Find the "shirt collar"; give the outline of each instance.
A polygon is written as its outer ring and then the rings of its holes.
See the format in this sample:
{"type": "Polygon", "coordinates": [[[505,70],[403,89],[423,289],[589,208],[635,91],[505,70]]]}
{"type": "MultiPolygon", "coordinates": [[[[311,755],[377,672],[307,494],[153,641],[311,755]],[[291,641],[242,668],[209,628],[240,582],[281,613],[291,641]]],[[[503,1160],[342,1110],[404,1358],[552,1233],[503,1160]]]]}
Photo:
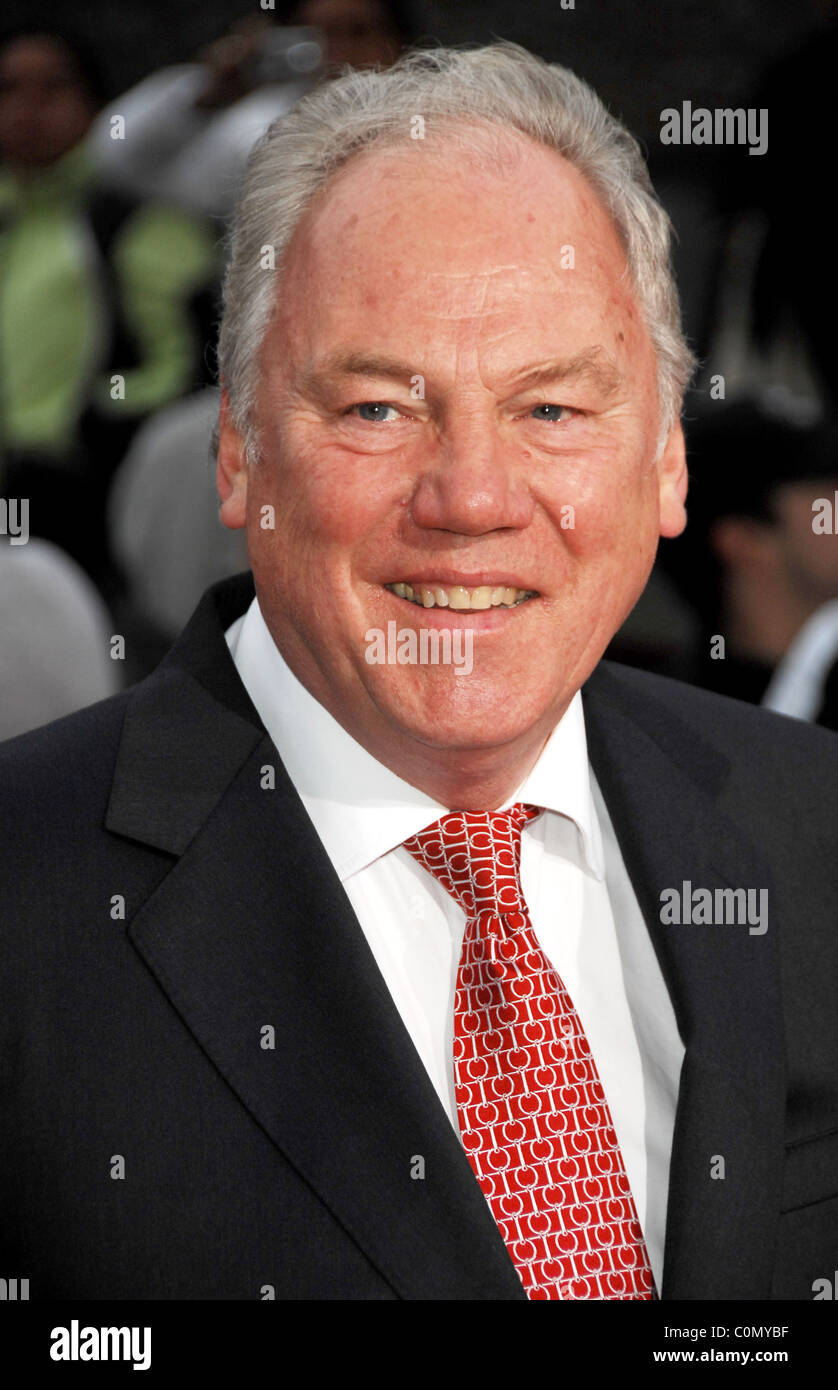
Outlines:
{"type": "MultiPolygon", "coordinates": [[[[247,611],[224,634],[237,670],[342,882],[447,813],[448,809],[402,779],[365,750],[299,682],[278,652],[255,597],[247,611]]],[[[501,809],[526,801],[573,820],[578,828],[582,858],[595,878],[604,878],[602,839],[592,797],[581,694],[577,691],[528,775],[501,809]]]]}

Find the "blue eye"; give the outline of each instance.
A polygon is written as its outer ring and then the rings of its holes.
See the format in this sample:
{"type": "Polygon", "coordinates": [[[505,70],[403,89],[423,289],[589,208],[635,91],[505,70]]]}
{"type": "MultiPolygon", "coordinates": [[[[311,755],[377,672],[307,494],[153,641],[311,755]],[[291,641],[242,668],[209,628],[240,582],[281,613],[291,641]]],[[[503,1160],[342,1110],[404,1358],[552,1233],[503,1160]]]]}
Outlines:
{"type": "MultiPolygon", "coordinates": [[[[539,411],[562,412],[569,410],[563,406],[546,403],[534,407],[533,413],[539,411]]],[[[554,415],[550,417],[543,415],[538,417],[550,423],[559,422],[558,416],[554,415]]]]}
{"type": "MultiPolygon", "coordinates": [[[[385,412],[395,408],[385,403],[372,401],[374,402],[364,402],[352,407],[352,410],[363,411],[385,412]]],[[[359,418],[364,419],[370,422],[378,422],[382,421],[382,415],[378,414],[373,416],[368,416],[360,415],[359,418]]]]}

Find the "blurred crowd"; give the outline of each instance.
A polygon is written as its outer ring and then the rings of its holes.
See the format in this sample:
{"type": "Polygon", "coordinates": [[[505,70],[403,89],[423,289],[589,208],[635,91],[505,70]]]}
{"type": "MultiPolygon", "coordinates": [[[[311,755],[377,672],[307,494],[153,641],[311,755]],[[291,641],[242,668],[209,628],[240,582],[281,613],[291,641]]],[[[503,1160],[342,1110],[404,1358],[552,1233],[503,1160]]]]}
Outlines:
{"type": "MultiPolygon", "coordinates": [[[[207,585],[248,566],[243,536],[219,524],[210,444],[219,406],[214,353],[226,230],[253,139],[311,88],[345,66],[390,65],[406,45],[433,40],[405,0],[300,0],[240,21],[190,61],[157,71],[114,100],[105,89],[98,55],[75,35],[40,24],[0,33],[0,739],[77,709],[145,675],[166,651],[207,585]]],[[[701,363],[684,412],[691,482],[688,531],[676,541],[664,541],[648,589],[607,654],[838,730],[838,369],[829,339],[836,285],[829,223],[813,202],[822,181],[831,71],[838,56],[838,19],[830,18],[800,49],[785,56],[740,103],[770,110],[768,156],[719,149],[715,164],[653,157],[652,174],[679,233],[686,326],[701,363]]]]}

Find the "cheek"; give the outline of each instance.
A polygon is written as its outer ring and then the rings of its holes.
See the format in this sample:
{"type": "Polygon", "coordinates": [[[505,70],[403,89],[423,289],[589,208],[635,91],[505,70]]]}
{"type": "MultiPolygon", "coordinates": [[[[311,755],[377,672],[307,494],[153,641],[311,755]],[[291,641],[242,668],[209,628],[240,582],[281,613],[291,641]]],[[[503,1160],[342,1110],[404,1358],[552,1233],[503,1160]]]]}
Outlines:
{"type": "Polygon", "coordinates": [[[584,564],[600,561],[601,568],[610,565],[617,571],[635,558],[643,564],[649,563],[655,552],[658,536],[658,495],[656,470],[652,467],[641,469],[623,462],[616,451],[608,451],[598,458],[590,457],[556,491],[551,507],[553,522],[568,552],[584,564]]]}
{"type": "Polygon", "coordinates": [[[838,540],[833,536],[814,535],[811,530],[811,525],[807,524],[805,529],[795,539],[793,554],[798,568],[817,576],[823,581],[832,582],[838,595],[838,540]]]}
{"type": "Polygon", "coordinates": [[[288,596],[296,595],[301,604],[306,594],[316,598],[327,581],[334,605],[338,605],[338,596],[354,594],[356,574],[365,572],[364,561],[381,554],[391,541],[402,511],[399,494],[394,491],[392,482],[375,477],[372,460],[311,450],[297,454],[291,463],[279,467],[269,462],[261,464],[248,489],[248,541],[253,571],[288,596]],[[274,529],[263,527],[267,507],[273,508],[274,529]]]}

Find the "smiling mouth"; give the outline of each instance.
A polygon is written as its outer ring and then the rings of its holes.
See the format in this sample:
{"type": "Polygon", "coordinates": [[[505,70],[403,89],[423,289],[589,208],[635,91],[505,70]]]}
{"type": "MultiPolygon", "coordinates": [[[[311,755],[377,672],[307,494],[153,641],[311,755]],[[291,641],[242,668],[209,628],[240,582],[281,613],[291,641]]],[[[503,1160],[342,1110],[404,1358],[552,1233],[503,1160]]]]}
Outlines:
{"type": "Polygon", "coordinates": [[[530,599],[539,597],[538,591],[502,586],[487,586],[471,587],[430,584],[423,583],[414,585],[402,582],[386,584],[384,587],[397,596],[424,608],[449,608],[455,611],[479,611],[497,607],[508,608],[521,605],[530,599]]]}

